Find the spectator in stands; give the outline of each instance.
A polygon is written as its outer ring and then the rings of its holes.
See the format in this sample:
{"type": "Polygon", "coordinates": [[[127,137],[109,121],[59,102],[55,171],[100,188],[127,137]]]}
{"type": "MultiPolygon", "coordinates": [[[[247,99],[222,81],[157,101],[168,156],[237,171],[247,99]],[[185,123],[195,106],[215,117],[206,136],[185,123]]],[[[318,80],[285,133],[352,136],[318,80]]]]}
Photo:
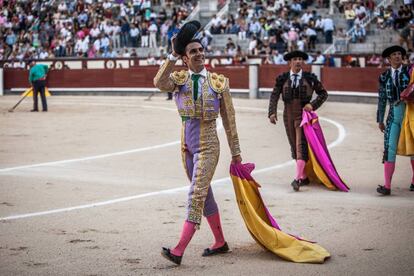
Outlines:
{"type": "Polygon", "coordinates": [[[307,43],[306,39],[304,35],[300,35],[298,40],[296,44],[297,46],[297,50],[304,52],[306,47],[307,43]]]}
{"type": "Polygon", "coordinates": [[[317,51],[317,54],[315,60],[314,59],[313,64],[322,65],[324,65],[326,61],[325,57],[324,56],[321,52],[322,51],[317,51]]]}
{"type": "Polygon", "coordinates": [[[147,61],[146,59],[147,65],[156,65],[156,60],[154,56],[153,56],[150,52],[147,57],[147,61]]]}
{"type": "Polygon", "coordinates": [[[253,37],[252,36],[259,38],[261,36],[262,28],[261,24],[258,22],[256,18],[253,18],[252,22],[249,25],[249,37],[253,37]]]}
{"type": "Polygon", "coordinates": [[[365,2],[365,6],[368,14],[371,15],[373,14],[376,6],[376,4],[374,0],[366,0],[365,2]]]}
{"type": "Polygon", "coordinates": [[[367,12],[363,4],[357,3],[356,8],[355,6],[355,11],[356,17],[360,19],[361,20],[366,17],[367,12]]]}
{"type": "Polygon", "coordinates": [[[276,50],[273,50],[272,54],[273,60],[273,64],[279,65],[283,64],[287,64],[287,61],[284,60],[284,58],[283,54],[282,54],[276,50]]]}
{"type": "Polygon", "coordinates": [[[152,21],[152,22],[148,29],[149,33],[149,47],[152,48],[157,48],[157,36],[158,28],[156,23],[154,22],[156,21],[152,21]]]}
{"type": "Polygon", "coordinates": [[[240,46],[237,46],[237,49],[236,54],[233,59],[234,64],[245,64],[247,62],[247,58],[246,54],[242,51],[240,46]]]}
{"type": "Polygon", "coordinates": [[[162,47],[166,47],[168,44],[168,31],[170,27],[171,23],[171,20],[166,20],[161,26],[160,30],[161,44],[162,47]]]}
{"type": "Polygon", "coordinates": [[[412,37],[411,32],[411,28],[409,24],[408,24],[400,31],[399,36],[399,43],[401,47],[405,47],[404,46],[405,43],[407,47],[409,49],[411,49],[411,43],[412,37]]]}
{"type": "Polygon", "coordinates": [[[324,18],[322,22],[323,30],[323,31],[325,35],[325,43],[330,44],[333,42],[333,33],[334,29],[335,29],[333,20],[331,18],[327,17],[328,18],[324,18]]]}
{"type": "Polygon", "coordinates": [[[317,39],[317,35],[316,31],[312,28],[308,26],[305,26],[304,30],[304,34],[307,38],[308,45],[307,46],[309,51],[311,51],[315,49],[315,44],[317,39]]]}
{"type": "Polygon", "coordinates": [[[352,28],[354,24],[354,21],[356,17],[356,13],[355,12],[352,8],[352,5],[350,4],[345,6],[345,13],[344,11],[345,18],[347,22],[348,30],[352,28]]]}
{"type": "Polygon", "coordinates": [[[392,6],[387,6],[387,7],[384,12],[385,27],[386,27],[390,28],[394,26],[395,20],[395,19],[397,16],[394,12],[392,8],[392,6]]]}
{"type": "Polygon", "coordinates": [[[368,66],[379,67],[381,64],[381,57],[379,55],[375,54],[374,54],[368,59],[367,64],[368,66]]]}
{"type": "Polygon", "coordinates": [[[297,47],[297,42],[299,38],[299,36],[296,30],[292,27],[287,34],[288,50],[289,52],[295,50],[297,47]]]}
{"type": "Polygon", "coordinates": [[[258,38],[257,40],[256,36],[252,36],[250,39],[248,50],[250,55],[255,55],[256,53],[256,49],[258,45],[258,38]]]}
{"type": "Polygon", "coordinates": [[[236,54],[237,50],[236,46],[231,37],[229,37],[226,44],[226,55],[232,55],[232,56],[236,54]]]}
{"type": "Polygon", "coordinates": [[[149,34],[147,22],[142,22],[141,25],[141,47],[149,47],[149,34]]]}
{"type": "Polygon", "coordinates": [[[353,43],[360,42],[360,43],[364,42],[366,34],[365,28],[362,26],[358,24],[356,24],[354,29],[352,33],[351,34],[352,39],[351,37],[353,43]]]}
{"type": "Polygon", "coordinates": [[[290,9],[291,7],[291,12],[294,17],[295,15],[295,17],[300,15],[302,10],[302,7],[298,0],[293,0],[293,4],[292,2],[290,9]]]}

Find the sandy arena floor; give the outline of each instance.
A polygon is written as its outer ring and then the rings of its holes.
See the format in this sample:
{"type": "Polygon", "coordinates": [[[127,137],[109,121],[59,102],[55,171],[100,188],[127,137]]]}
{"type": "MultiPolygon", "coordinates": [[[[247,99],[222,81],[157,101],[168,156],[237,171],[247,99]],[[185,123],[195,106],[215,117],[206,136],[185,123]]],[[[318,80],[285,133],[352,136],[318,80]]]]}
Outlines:
{"type": "Polygon", "coordinates": [[[185,213],[187,182],[180,158],[180,121],[173,103],[160,96],[148,101],[143,97],[83,97],[55,96],[49,98],[49,113],[29,113],[33,100],[27,99],[12,114],[6,111],[20,99],[15,96],[0,97],[0,275],[195,275],[342,275],[412,275],[414,268],[414,192],[408,191],[411,175],[410,159],[399,157],[394,177],[392,197],[381,198],[375,191],[377,185],[382,183],[382,135],[375,124],[376,105],[335,103],[329,102],[319,111],[327,140],[332,147],[331,154],[339,172],[352,189],[350,193],[334,192],[317,185],[302,188],[297,194],[291,190],[290,183],[295,173],[282,121],[275,127],[267,121],[267,100],[252,100],[234,99],[243,160],[257,164],[255,177],[261,185],[264,199],[283,230],[317,241],[331,253],[332,257],[324,265],[298,264],[285,261],[259,247],[250,236],[239,213],[232,185],[227,177],[230,156],[224,131],[219,131],[222,152],[214,178],[213,188],[220,208],[226,238],[233,252],[229,254],[205,258],[200,256],[203,250],[212,243],[213,237],[205,220],[186,251],[181,267],[175,267],[159,255],[161,246],[174,246],[180,233],[185,213]]]}

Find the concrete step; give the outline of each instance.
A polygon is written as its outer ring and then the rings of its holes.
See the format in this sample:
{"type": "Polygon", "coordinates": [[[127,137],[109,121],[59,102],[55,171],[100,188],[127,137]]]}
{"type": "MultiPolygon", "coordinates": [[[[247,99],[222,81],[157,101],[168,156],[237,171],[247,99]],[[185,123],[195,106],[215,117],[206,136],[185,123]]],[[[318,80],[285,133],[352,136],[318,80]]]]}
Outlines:
{"type": "MultiPolygon", "coordinates": [[[[227,43],[228,39],[228,38],[232,38],[232,40],[236,43],[238,43],[238,36],[234,34],[217,34],[213,35],[213,38],[211,42],[211,46],[214,47],[225,47],[227,43]]],[[[247,42],[248,44],[248,39],[247,42]]],[[[242,41],[241,43],[243,43],[242,41]]]]}

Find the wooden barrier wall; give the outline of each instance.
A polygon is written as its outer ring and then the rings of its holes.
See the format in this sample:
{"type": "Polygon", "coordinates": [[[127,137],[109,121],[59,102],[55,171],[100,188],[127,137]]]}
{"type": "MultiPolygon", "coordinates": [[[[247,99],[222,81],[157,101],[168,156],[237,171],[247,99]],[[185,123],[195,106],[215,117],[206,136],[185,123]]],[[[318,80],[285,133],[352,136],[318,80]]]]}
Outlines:
{"type": "Polygon", "coordinates": [[[324,86],[328,91],[349,91],[372,92],[378,92],[378,79],[380,74],[386,70],[385,68],[374,68],[370,67],[360,68],[339,68],[323,67],[321,70],[321,79],[324,86]]]}
{"type": "MultiPolygon", "coordinates": [[[[98,88],[102,87],[109,88],[113,87],[128,88],[153,88],[153,79],[159,67],[157,66],[144,66],[125,69],[73,69],[51,70],[48,79],[48,85],[51,89],[56,88],[98,88]]],[[[321,80],[325,87],[329,91],[347,91],[370,92],[377,92],[378,86],[378,77],[386,68],[337,68],[323,67],[321,70],[321,80]]],[[[249,89],[249,67],[246,65],[238,66],[220,66],[210,69],[211,71],[223,74],[230,79],[231,88],[238,89],[249,89]]],[[[28,71],[23,69],[4,68],[4,89],[9,90],[13,88],[23,88],[29,86],[28,77],[28,71]]],[[[277,75],[288,70],[288,66],[262,65],[259,68],[259,88],[273,88],[277,75]]],[[[312,67],[306,66],[305,70],[310,71],[312,67]]]]}

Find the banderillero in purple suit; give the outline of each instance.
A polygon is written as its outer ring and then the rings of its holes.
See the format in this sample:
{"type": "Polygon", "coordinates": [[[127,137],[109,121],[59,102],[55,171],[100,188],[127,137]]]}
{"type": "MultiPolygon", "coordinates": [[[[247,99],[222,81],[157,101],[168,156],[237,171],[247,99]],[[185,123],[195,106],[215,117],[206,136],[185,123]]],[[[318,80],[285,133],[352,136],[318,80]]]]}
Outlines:
{"type": "Polygon", "coordinates": [[[172,72],[175,62],[167,60],[160,68],[154,80],[154,85],[163,92],[174,92],[174,98],[180,115],[182,119],[182,134],[181,143],[183,164],[191,184],[188,196],[187,215],[187,220],[199,225],[203,215],[207,217],[219,212],[210,185],[219,157],[220,150],[216,127],[216,120],[220,112],[222,118],[232,156],[240,155],[240,149],[235,120],[235,113],[229,90],[229,80],[224,76],[209,72],[205,69],[193,77],[194,73],[186,70],[172,72]]]}

